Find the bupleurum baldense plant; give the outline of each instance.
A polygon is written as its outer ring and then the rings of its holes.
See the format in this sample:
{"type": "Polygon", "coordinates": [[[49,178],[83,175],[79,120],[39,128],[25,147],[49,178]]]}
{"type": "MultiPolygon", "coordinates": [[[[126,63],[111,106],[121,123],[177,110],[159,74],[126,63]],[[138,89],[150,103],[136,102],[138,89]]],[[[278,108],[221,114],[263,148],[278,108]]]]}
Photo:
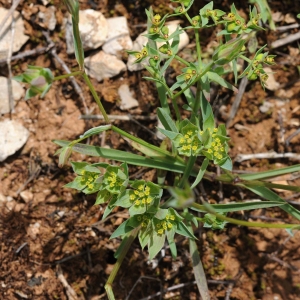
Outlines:
{"type": "Polygon", "coordinates": [[[60,165],[67,163],[73,151],[114,161],[119,161],[120,164],[71,162],[76,178],[65,186],[87,194],[96,194],[96,205],[106,204],[103,218],[107,217],[115,207],[121,207],[128,210],[129,218],[116,229],[111,238],[121,237],[122,242],[116,253],[117,262],[106,284],[106,288],[109,299],[114,299],[112,284],[118,270],[133,240],[138,237],[141,247],[148,250],[150,259],[154,258],[161,250],[167,241],[173,258],[177,255],[175,234],[183,235],[189,239],[191,259],[198,288],[203,299],[209,299],[209,293],[193,230],[201,225],[208,228],[221,229],[228,223],[247,226],[274,228],[299,229],[299,224],[274,224],[243,221],[227,217],[227,213],[244,210],[273,207],[279,207],[300,221],[300,212],[277,195],[271,189],[276,188],[299,191],[299,187],[274,184],[264,180],[283,174],[299,171],[300,165],[260,173],[237,175],[232,172],[232,163],[228,153],[229,149],[227,132],[225,125],[217,125],[210,102],[210,85],[215,82],[228,89],[237,90],[234,86],[223,78],[231,71],[237,84],[238,79],[246,76],[250,80],[259,79],[264,88],[269,75],[264,71],[264,65],[273,65],[275,56],[264,51],[266,46],[256,49],[248,42],[256,39],[255,35],[257,30],[263,30],[260,15],[255,7],[251,9],[248,21],[241,17],[233,4],[229,13],[215,8],[213,1],[204,6],[195,17],[188,14],[194,0],[173,0],[173,5],[177,5],[173,14],[162,16],[154,13],[152,9],[146,10],[147,18],[147,42],[140,51],[127,51],[135,57],[135,63],[142,63],[150,75],[144,79],[154,81],[158,91],[160,105],[157,109],[157,115],[162,125],[158,129],[165,137],[164,141],[158,146],[151,144],[120,129],[111,122],[94,88],[84,70],[84,54],[79,33],[79,5],[77,0],[63,0],[72,16],[76,58],[79,66],[78,72],[54,77],[49,69],[29,66],[27,72],[14,78],[30,85],[25,98],[37,95],[45,96],[53,81],[72,76],[83,76],[103,115],[106,124],[86,131],[79,139],[72,141],[55,141],[61,148],[58,152],[60,165]],[[217,181],[245,188],[265,199],[259,202],[243,202],[211,205],[207,202],[200,203],[194,192],[201,180],[217,181]],[[91,136],[105,131],[114,131],[129,140],[133,149],[132,153],[79,143],[91,136]],[[210,59],[204,61],[200,44],[200,30],[213,26],[223,28],[218,34],[219,45],[210,59]],[[188,61],[178,55],[179,36],[186,30],[194,32],[197,57],[197,61],[188,61]],[[158,170],[157,182],[129,178],[129,165],[136,165],[158,170]],[[173,60],[177,60],[183,66],[172,87],[168,85],[164,75],[173,60]],[[184,16],[190,24],[184,28],[179,27],[173,32],[169,33],[168,18],[184,16]],[[183,94],[186,102],[182,107],[178,107],[178,97],[183,94]],[[221,168],[222,174],[207,170],[208,166],[221,168]],[[246,68],[240,72],[239,67],[241,59],[247,63],[246,68]],[[196,86],[196,95],[191,92],[191,86],[196,86]],[[182,119],[183,109],[189,117],[182,119]],[[174,175],[165,180],[167,172],[174,175]],[[138,150],[142,154],[135,154],[134,149],[138,150]],[[200,211],[202,217],[197,216],[200,211]]]}

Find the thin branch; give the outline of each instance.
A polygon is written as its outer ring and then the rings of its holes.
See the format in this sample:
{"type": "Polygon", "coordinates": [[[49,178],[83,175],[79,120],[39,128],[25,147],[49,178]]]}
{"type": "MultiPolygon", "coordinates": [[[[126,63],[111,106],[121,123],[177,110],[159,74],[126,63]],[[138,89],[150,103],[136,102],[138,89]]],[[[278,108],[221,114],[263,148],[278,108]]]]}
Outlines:
{"type": "Polygon", "coordinates": [[[274,49],[285,45],[293,42],[299,39],[300,39],[300,31],[294,34],[290,34],[286,37],[275,41],[272,43],[271,44],[271,48],[274,49]]]}
{"type": "MultiPolygon", "coordinates": [[[[157,120],[157,116],[153,115],[154,116],[148,116],[134,115],[127,114],[129,115],[108,115],[109,119],[112,120],[133,121],[131,120],[146,120],[144,121],[153,120],[157,120]]],[[[91,120],[89,119],[96,120],[104,120],[104,117],[101,115],[82,115],[81,114],[80,119],[91,120]]]]}
{"type": "MultiPolygon", "coordinates": [[[[89,112],[82,90],[76,81],[74,77],[70,77],[71,82],[75,90],[79,96],[83,104],[85,109],[85,113],[88,114],[89,112]]],[[[56,48],[54,46],[50,51],[51,54],[63,68],[66,72],[66,73],[70,74],[71,72],[67,65],[64,62],[57,54],[56,52],[56,48]]],[[[43,30],[43,34],[47,40],[47,41],[50,45],[54,44],[48,32],[44,31],[43,30]]]]}
{"type": "Polygon", "coordinates": [[[241,81],[240,85],[238,90],[239,90],[235,98],[229,114],[229,116],[226,122],[226,127],[228,127],[235,116],[240,105],[242,98],[243,95],[245,91],[246,87],[248,83],[248,78],[246,77],[244,77],[241,81]]]}
{"type": "Polygon", "coordinates": [[[300,154],[292,153],[277,153],[274,151],[265,153],[247,154],[238,154],[235,159],[236,162],[241,162],[246,160],[257,159],[270,159],[285,158],[289,158],[295,160],[300,160],[300,154]]]}
{"type": "Polygon", "coordinates": [[[5,26],[4,26],[7,21],[11,15],[15,10],[19,4],[21,0],[15,0],[13,4],[4,18],[0,24],[0,37],[1,39],[2,30],[5,29],[5,26]]]}
{"type": "MultiPolygon", "coordinates": [[[[46,46],[48,47],[40,47],[36,49],[30,50],[25,51],[16,55],[11,56],[11,61],[12,61],[25,58],[26,57],[35,55],[44,53],[50,50],[54,45],[54,44],[50,45],[46,46]]],[[[5,58],[1,59],[0,60],[0,64],[5,63],[6,63],[7,59],[5,58]]]]}
{"type": "Polygon", "coordinates": [[[66,293],[69,300],[78,300],[77,294],[76,293],[73,288],[69,285],[65,277],[64,276],[61,268],[59,264],[57,267],[57,273],[59,281],[60,281],[66,290],[66,293]]]}

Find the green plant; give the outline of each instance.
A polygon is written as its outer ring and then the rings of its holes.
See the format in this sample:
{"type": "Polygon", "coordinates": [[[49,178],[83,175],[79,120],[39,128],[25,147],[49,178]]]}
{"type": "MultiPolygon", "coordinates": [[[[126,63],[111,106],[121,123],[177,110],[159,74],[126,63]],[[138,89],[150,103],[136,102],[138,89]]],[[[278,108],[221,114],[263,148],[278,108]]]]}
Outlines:
{"type": "Polygon", "coordinates": [[[232,171],[232,163],[228,153],[228,138],[225,125],[216,125],[212,108],[210,104],[210,83],[215,82],[228,89],[237,90],[234,86],[221,76],[229,72],[224,66],[229,65],[237,83],[238,78],[246,76],[251,80],[259,79],[264,88],[268,77],[263,68],[263,64],[274,64],[274,56],[264,52],[265,45],[256,51],[251,59],[246,56],[248,41],[253,37],[256,30],[263,30],[259,25],[260,16],[255,7],[251,10],[248,22],[239,15],[233,4],[229,13],[213,8],[214,3],[210,2],[202,8],[197,16],[190,16],[188,12],[194,0],[183,0],[171,1],[178,4],[174,14],[162,16],[153,13],[151,9],[146,11],[148,22],[148,42],[141,51],[127,51],[136,58],[136,63],[143,63],[151,76],[144,78],[154,82],[158,90],[160,105],[157,109],[157,115],[163,126],[159,131],[166,137],[160,146],[153,145],[122,130],[110,122],[107,114],[94,88],[84,70],[84,56],[78,28],[79,16],[78,0],[64,0],[72,16],[76,58],[79,65],[79,70],[70,74],[53,77],[48,70],[30,66],[30,77],[22,75],[16,79],[31,84],[29,96],[46,93],[54,80],[76,75],[83,77],[103,114],[106,125],[95,127],[85,132],[78,140],[70,141],[54,140],[61,148],[57,151],[60,165],[66,164],[73,151],[87,155],[119,161],[120,165],[104,163],[70,162],[76,175],[75,179],[65,186],[89,194],[97,194],[95,204],[107,204],[102,218],[106,218],[116,206],[127,208],[130,217],[117,228],[110,238],[122,237],[122,243],[115,254],[117,262],[107,281],[106,288],[109,299],[114,299],[112,284],[123,260],[133,240],[137,237],[143,249],[147,246],[150,259],[156,256],[167,240],[173,257],[177,256],[175,233],[189,238],[190,251],[195,277],[202,299],[209,299],[209,293],[193,230],[200,222],[205,228],[222,229],[229,223],[246,226],[272,228],[299,229],[299,224],[275,224],[244,221],[228,217],[228,213],[245,210],[273,207],[278,207],[300,221],[300,212],[270,189],[277,188],[300,192],[300,187],[275,184],[265,180],[279,175],[299,171],[300,165],[253,174],[235,175],[232,171]],[[198,203],[194,190],[202,180],[217,181],[247,189],[267,200],[258,202],[244,202],[212,205],[206,202],[198,203]],[[131,146],[142,154],[137,154],[79,143],[91,136],[105,131],[114,131],[130,141],[131,146]],[[214,52],[210,61],[205,64],[202,60],[199,29],[218,25],[225,27],[219,34],[223,41],[214,52]],[[177,54],[180,35],[184,30],[192,30],[195,34],[197,61],[193,62],[186,61],[177,54]],[[129,165],[135,165],[157,169],[157,183],[129,178],[129,165]],[[182,72],[172,86],[168,86],[164,76],[165,71],[175,59],[183,65],[182,72]],[[170,34],[165,22],[168,18],[184,15],[191,25],[182,29],[178,27],[174,33],[170,34]],[[244,59],[248,64],[245,70],[238,75],[237,59],[244,59]],[[209,165],[219,167],[224,171],[221,175],[206,169],[209,165]],[[183,94],[187,102],[179,109],[177,99],[183,94]],[[173,174],[172,182],[167,185],[165,180],[167,171],[173,174]],[[182,119],[181,114],[182,108],[190,114],[188,119],[182,119]],[[195,84],[197,91],[194,97],[189,88],[195,84]],[[194,212],[202,212],[204,217],[198,217],[194,212]],[[162,42],[163,46],[157,47],[157,42],[162,42]]]}

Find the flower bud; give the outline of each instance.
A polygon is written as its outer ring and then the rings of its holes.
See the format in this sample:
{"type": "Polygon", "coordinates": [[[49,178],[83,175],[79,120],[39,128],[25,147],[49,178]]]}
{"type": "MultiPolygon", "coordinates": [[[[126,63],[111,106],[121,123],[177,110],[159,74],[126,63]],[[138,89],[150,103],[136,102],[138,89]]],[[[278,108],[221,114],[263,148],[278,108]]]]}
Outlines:
{"type": "Polygon", "coordinates": [[[164,54],[167,54],[169,49],[169,47],[165,44],[163,45],[159,48],[159,51],[164,54]]]}
{"type": "Polygon", "coordinates": [[[198,25],[201,19],[202,18],[198,15],[192,18],[192,22],[194,26],[198,25]]]}
{"type": "Polygon", "coordinates": [[[26,93],[25,98],[26,101],[28,99],[41,93],[41,97],[44,97],[46,93],[47,93],[51,86],[53,81],[53,75],[50,69],[46,68],[39,67],[33,66],[28,66],[28,68],[23,74],[14,77],[14,80],[25,83],[28,83],[30,86],[26,93]]]}
{"type": "Polygon", "coordinates": [[[168,35],[169,33],[169,28],[167,26],[163,26],[161,30],[162,34],[164,35],[168,35]]]}
{"type": "Polygon", "coordinates": [[[158,25],[159,25],[161,18],[162,17],[158,14],[157,14],[153,17],[152,22],[153,24],[158,25]]]}
{"type": "Polygon", "coordinates": [[[223,65],[230,62],[231,61],[239,55],[243,47],[246,42],[246,39],[242,36],[239,37],[234,39],[233,39],[217,48],[213,55],[213,59],[217,65],[223,65]]]}

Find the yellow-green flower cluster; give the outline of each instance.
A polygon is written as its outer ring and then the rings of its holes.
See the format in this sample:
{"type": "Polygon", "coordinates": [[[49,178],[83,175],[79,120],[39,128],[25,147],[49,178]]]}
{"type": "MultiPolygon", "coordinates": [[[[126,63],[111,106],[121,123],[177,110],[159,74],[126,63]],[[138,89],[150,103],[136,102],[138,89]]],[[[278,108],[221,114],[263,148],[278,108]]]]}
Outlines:
{"type": "Polygon", "coordinates": [[[174,226],[173,222],[175,221],[175,215],[171,214],[167,214],[165,218],[166,219],[161,220],[155,225],[157,233],[160,235],[165,234],[163,233],[167,230],[170,230],[174,226]]]}
{"type": "Polygon", "coordinates": [[[137,189],[131,192],[130,197],[129,195],[130,201],[132,201],[135,206],[146,205],[150,205],[153,200],[153,199],[150,195],[150,187],[142,184],[140,185],[139,185],[137,189]]]}
{"type": "Polygon", "coordinates": [[[79,173],[81,174],[81,178],[80,180],[82,184],[86,185],[89,190],[95,189],[94,188],[94,184],[95,180],[99,177],[99,174],[90,172],[83,170],[79,173]]]}
{"type": "MultiPolygon", "coordinates": [[[[212,143],[211,141],[210,146],[207,151],[207,152],[212,155],[214,160],[221,160],[226,154],[225,146],[224,143],[222,143],[219,137],[216,137],[216,134],[218,130],[217,128],[212,129],[214,130],[209,129],[210,133],[211,131],[212,143]]],[[[204,134],[202,133],[204,132],[200,132],[200,135],[204,134]]]]}
{"type": "Polygon", "coordinates": [[[122,186],[122,182],[115,172],[110,172],[108,178],[107,176],[107,181],[109,184],[110,188],[114,188],[122,186]]]}
{"type": "Polygon", "coordinates": [[[192,130],[188,130],[179,140],[179,145],[182,151],[185,152],[190,152],[195,153],[198,149],[200,145],[199,144],[200,141],[195,137],[195,132],[192,130]]]}
{"type": "Polygon", "coordinates": [[[142,228],[146,228],[148,225],[150,219],[149,218],[147,215],[140,215],[136,217],[138,218],[137,219],[140,223],[141,221],[141,226],[142,228]]]}

